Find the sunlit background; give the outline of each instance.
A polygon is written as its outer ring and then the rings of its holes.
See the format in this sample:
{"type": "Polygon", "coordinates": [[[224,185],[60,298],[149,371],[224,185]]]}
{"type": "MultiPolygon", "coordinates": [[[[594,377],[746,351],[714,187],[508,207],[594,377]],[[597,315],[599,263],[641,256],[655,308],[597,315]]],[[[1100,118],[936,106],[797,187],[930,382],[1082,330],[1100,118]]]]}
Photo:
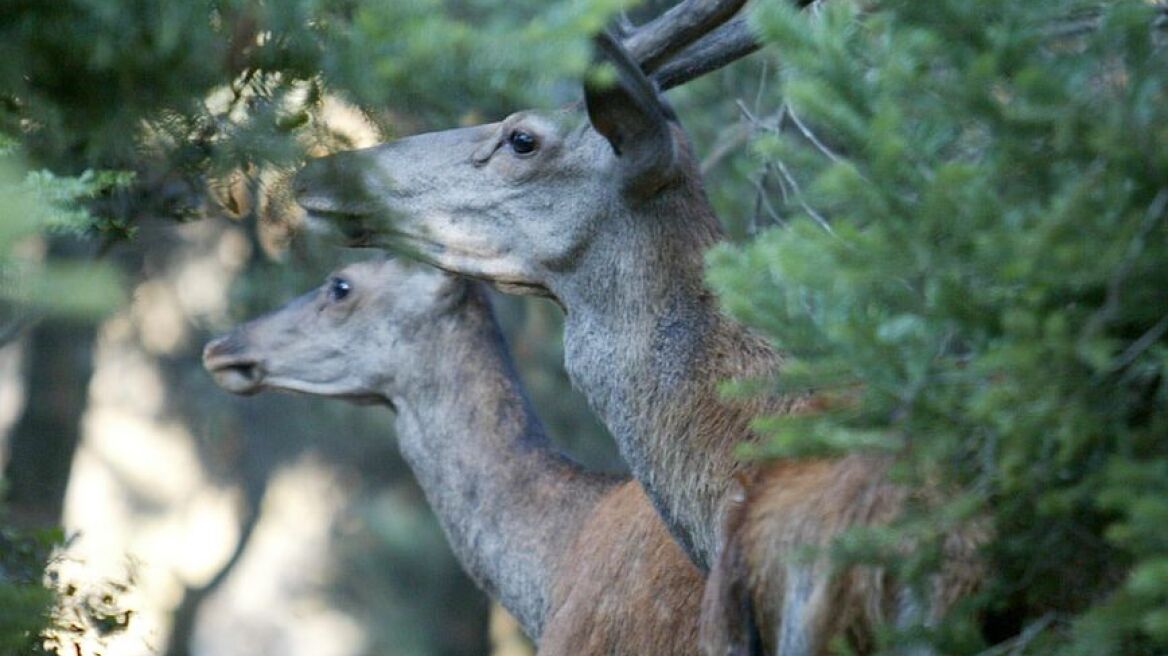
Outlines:
{"type": "MultiPolygon", "coordinates": [[[[502,654],[521,654],[527,647],[515,628],[463,577],[393,445],[390,411],[302,397],[269,395],[239,400],[216,388],[197,360],[204,341],[242,318],[317,283],[325,265],[314,261],[311,272],[269,263],[238,222],[221,217],[175,226],[160,224],[157,232],[140,236],[154,245],[142,268],[150,273],[134,285],[129,304],[97,325],[92,348],[92,371],[63,512],[68,541],[53,569],[61,584],[113,614],[130,613],[126,626],[103,633],[90,627],[79,642],[88,653],[162,654],[176,629],[190,633],[193,653],[223,655],[279,654],[333,656],[365,654],[484,653],[492,639],[502,654]]],[[[540,383],[563,377],[550,358],[540,358],[528,343],[558,329],[556,311],[549,303],[501,301],[515,345],[540,383]]],[[[552,428],[587,461],[610,468],[619,466],[578,398],[552,404],[552,428]]],[[[28,399],[53,391],[26,388],[22,374],[29,342],[21,339],[0,350],[0,427],[7,436],[28,399]]]]}
{"type": "MultiPolygon", "coordinates": [[[[22,414],[54,418],[48,430],[73,431],[69,416],[75,414],[78,441],[61,512],[67,541],[49,570],[65,603],[58,622],[72,627],[63,644],[89,654],[388,656],[403,654],[522,656],[532,649],[512,619],[465,578],[394,444],[390,410],[273,393],[238,399],[216,387],[199,362],[206,340],[320,283],[331,268],[364,254],[321,244],[299,232],[299,216],[284,190],[287,169],[273,168],[224,170],[206,179],[207,194],[196,197],[196,220],[176,222],[172,216],[136,216],[133,235],[97,258],[121,273],[127,297],[98,322],[49,319],[0,347],[0,456],[5,459],[22,414]],[[51,363],[49,376],[30,376],[42,361],[51,363]]],[[[623,470],[616,448],[561,369],[561,310],[549,301],[495,294],[495,306],[526,384],[554,441],[587,466],[608,471],[623,470]]],[[[707,175],[720,180],[741,165],[749,117],[723,101],[728,91],[754,85],[768,73],[765,65],[748,61],[672,95],[679,104],[728,123],[694,127],[707,175]]],[[[328,137],[305,145],[309,155],[368,145],[427,124],[398,111],[370,117],[334,94],[319,98],[313,132],[328,137]]],[[[730,210],[734,234],[745,234],[760,214],[750,211],[749,180],[739,180],[712,193],[715,204],[730,210]]],[[[232,89],[219,87],[205,98],[212,114],[248,122],[232,89]]],[[[33,236],[20,246],[43,261],[50,243],[33,236]]],[[[497,118],[470,111],[455,118],[457,124],[497,118]]],[[[579,88],[569,81],[552,94],[572,98],[579,88]]],[[[164,143],[168,136],[158,131],[143,143],[164,143]]],[[[293,106],[310,90],[291,90],[293,106]]]]}

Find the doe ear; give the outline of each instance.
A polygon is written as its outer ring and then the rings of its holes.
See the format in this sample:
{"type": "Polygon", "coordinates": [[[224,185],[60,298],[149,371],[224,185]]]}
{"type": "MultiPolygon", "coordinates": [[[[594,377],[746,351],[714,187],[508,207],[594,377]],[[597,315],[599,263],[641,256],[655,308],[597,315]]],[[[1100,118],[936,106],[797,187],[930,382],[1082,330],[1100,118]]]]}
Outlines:
{"type": "Polygon", "coordinates": [[[584,85],[586,106],[590,121],[595,130],[609,141],[617,158],[624,189],[638,195],[651,195],[676,175],[678,154],[670,125],[677,118],[655,86],[616,38],[607,30],[594,37],[596,62],[612,64],[616,72],[616,80],[608,84],[589,80],[584,85]]]}

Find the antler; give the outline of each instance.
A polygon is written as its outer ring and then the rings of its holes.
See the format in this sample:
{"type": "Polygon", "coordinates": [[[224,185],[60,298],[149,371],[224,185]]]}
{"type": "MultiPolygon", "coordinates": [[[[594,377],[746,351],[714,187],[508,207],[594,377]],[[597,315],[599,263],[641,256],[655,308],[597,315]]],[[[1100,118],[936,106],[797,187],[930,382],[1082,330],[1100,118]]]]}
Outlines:
{"type": "MultiPolygon", "coordinates": [[[[642,70],[651,75],[661,90],[667,90],[718,69],[759,49],[761,45],[750,29],[745,16],[734,16],[746,2],[706,2],[689,1],[679,3],[625,40],[625,46],[641,64],[642,70]],[[679,19],[683,24],[671,31],[666,23],[679,19]],[[643,34],[651,29],[658,33],[675,35],[664,37],[655,34],[643,34]],[[666,47],[655,40],[670,39],[666,47]],[[684,17],[686,12],[694,12],[694,17],[684,17]]],[[[1090,10],[1051,27],[1051,35],[1057,37],[1075,36],[1098,28],[1100,10],[1090,10]]],[[[1156,4],[1153,28],[1168,31],[1168,5],[1156,4]]],[[[803,10],[823,0],[787,0],[803,10]]]]}
{"type": "MultiPolygon", "coordinates": [[[[750,29],[744,16],[735,16],[745,4],[747,0],[686,0],[677,4],[649,23],[635,30],[623,39],[623,45],[645,73],[652,76],[662,90],[677,86],[722,67],[759,49],[761,45],[750,29]]],[[[786,0],[802,8],[814,4],[817,0],[786,0]]]]}
{"type": "Polygon", "coordinates": [[[623,38],[624,47],[647,75],[651,74],[670,58],[732,17],[745,4],[745,0],[685,0],[672,7],[655,19],[623,38]]]}
{"type": "Polygon", "coordinates": [[[745,17],[739,16],[717,28],[686,48],[674,59],[655,71],[653,77],[661,90],[667,90],[720,68],[759,49],[761,45],[749,28],[745,17]]]}

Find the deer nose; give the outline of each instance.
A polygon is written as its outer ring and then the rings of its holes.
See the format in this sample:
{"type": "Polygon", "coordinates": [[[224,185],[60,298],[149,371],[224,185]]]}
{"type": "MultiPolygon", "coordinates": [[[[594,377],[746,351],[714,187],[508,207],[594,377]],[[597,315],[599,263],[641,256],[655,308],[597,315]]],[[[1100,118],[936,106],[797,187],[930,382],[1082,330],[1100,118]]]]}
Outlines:
{"type": "Polygon", "coordinates": [[[367,151],[351,151],[309,160],[294,177],[292,187],[297,202],[309,211],[356,214],[367,213],[375,209],[376,197],[368,187],[366,174],[375,166],[374,158],[367,151]]]}
{"type": "Polygon", "coordinates": [[[248,354],[247,343],[240,331],[236,330],[224,336],[214,339],[205,346],[202,358],[205,369],[213,375],[217,384],[231,392],[239,394],[251,394],[259,391],[264,376],[264,372],[257,359],[248,354]]]}
{"type": "Polygon", "coordinates": [[[205,366],[220,360],[240,354],[245,348],[242,338],[236,330],[226,335],[221,336],[212,340],[205,345],[202,356],[202,359],[205,366]]]}
{"type": "Polygon", "coordinates": [[[338,177],[338,166],[335,155],[310,160],[296,173],[293,179],[293,189],[296,201],[310,209],[306,204],[327,196],[319,192],[328,188],[332,179],[338,177]]]}

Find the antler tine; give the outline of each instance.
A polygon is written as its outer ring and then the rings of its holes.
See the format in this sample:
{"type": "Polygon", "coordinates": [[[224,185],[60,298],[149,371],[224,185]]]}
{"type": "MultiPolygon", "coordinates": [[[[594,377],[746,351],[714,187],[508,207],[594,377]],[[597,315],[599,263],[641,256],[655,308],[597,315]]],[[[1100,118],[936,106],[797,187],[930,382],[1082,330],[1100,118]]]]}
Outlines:
{"type": "Polygon", "coordinates": [[[673,56],[729,19],[744,5],[746,0],[684,0],[650,22],[634,31],[623,40],[623,45],[646,74],[654,72],[673,56]]]}
{"type": "Polygon", "coordinates": [[[675,58],[669,61],[654,73],[653,77],[661,90],[666,90],[680,85],[726,65],[759,49],[761,45],[748,26],[746,18],[740,16],[722,25],[714,31],[705,35],[685,49],[675,58]]]}
{"type": "MultiPolygon", "coordinates": [[[[745,16],[739,15],[725,22],[687,46],[677,56],[655,68],[653,77],[660,89],[665,90],[675,87],[720,68],[759,49],[761,45],[752,32],[745,16]]],[[[806,8],[822,0],[786,0],[801,8],[806,8]]]]}

